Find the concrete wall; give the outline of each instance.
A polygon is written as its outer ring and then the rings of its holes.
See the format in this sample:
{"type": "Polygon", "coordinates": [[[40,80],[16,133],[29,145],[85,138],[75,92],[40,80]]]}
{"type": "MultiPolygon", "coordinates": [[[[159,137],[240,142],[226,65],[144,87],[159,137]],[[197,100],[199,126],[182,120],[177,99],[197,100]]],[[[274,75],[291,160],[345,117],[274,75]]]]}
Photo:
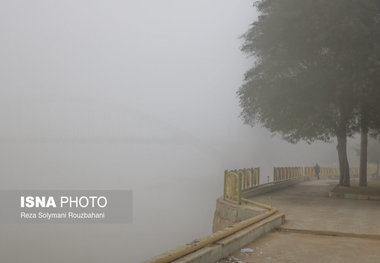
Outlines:
{"type": "Polygon", "coordinates": [[[260,214],[264,213],[268,210],[258,207],[255,207],[251,205],[236,205],[229,202],[223,200],[223,197],[217,199],[216,204],[216,209],[214,214],[213,227],[212,231],[215,232],[224,228],[231,225],[256,216],[260,214]]]}
{"type": "MultiPolygon", "coordinates": [[[[223,200],[223,197],[217,199],[213,222],[213,232],[215,232],[233,224],[240,222],[246,219],[251,218],[265,212],[267,210],[262,208],[249,205],[244,205],[244,202],[239,206],[223,200]]],[[[261,185],[247,191],[243,192],[243,197],[246,198],[278,190],[297,184],[306,180],[310,180],[310,177],[304,176],[296,179],[292,179],[285,181],[277,182],[261,185]]]]}
{"type": "Polygon", "coordinates": [[[175,263],[214,263],[223,258],[225,258],[247,245],[251,243],[263,235],[284,223],[285,217],[283,213],[277,213],[269,217],[236,233],[213,244],[181,258],[172,262],[175,263]]]}

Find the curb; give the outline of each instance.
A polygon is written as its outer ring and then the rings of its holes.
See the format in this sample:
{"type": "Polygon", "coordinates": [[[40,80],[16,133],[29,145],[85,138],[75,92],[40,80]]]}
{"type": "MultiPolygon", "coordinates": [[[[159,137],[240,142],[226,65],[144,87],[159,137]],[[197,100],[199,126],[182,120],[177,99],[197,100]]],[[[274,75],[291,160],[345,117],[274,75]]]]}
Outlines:
{"type": "Polygon", "coordinates": [[[332,198],[339,198],[357,200],[380,200],[380,195],[366,195],[358,194],[344,193],[334,192],[335,190],[339,185],[336,185],[329,193],[329,197],[332,198]]]}
{"type": "Polygon", "coordinates": [[[305,234],[320,235],[326,236],[345,237],[360,238],[369,239],[380,240],[380,235],[372,234],[367,234],[349,233],[333,231],[323,230],[317,230],[299,229],[295,229],[283,227],[279,227],[275,229],[280,232],[291,233],[305,234]]]}
{"type": "Polygon", "coordinates": [[[175,263],[207,263],[216,262],[223,258],[227,257],[233,253],[239,250],[243,247],[253,242],[260,237],[273,230],[283,224],[285,220],[285,214],[278,212],[277,213],[236,233],[212,244],[183,257],[172,262],[175,263]]]}

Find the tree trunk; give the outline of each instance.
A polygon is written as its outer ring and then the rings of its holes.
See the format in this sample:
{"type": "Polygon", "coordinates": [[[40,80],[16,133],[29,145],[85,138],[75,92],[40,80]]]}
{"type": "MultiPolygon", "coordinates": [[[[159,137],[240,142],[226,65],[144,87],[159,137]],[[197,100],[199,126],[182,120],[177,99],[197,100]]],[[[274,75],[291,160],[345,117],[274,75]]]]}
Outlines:
{"type": "Polygon", "coordinates": [[[342,186],[350,186],[350,182],[349,167],[347,155],[347,135],[346,124],[345,122],[340,125],[339,125],[337,133],[337,142],[338,140],[337,148],[339,160],[340,175],[340,179],[339,184],[342,186]]]}
{"type": "Polygon", "coordinates": [[[378,161],[377,164],[376,177],[379,177],[379,171],[380,161],[378,161]]]}
{"type": "Polygon", "coordinates": [[[367,164],[368,134],[368,122],[367,118],[366,111],[362,111],[361,114],[361,124],[360,122],[361,128],[361,136],[360,157],[360,173],[359,184],[362,188],[367,186],[367,164]]]}

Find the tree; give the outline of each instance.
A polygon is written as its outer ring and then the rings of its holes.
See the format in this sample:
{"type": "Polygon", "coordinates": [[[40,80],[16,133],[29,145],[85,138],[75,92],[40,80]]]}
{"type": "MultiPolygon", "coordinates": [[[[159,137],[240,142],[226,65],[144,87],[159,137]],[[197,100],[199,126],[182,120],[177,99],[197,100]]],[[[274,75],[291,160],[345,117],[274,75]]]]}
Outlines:
{"type": "Polygon", "coordinates": [[[380,69],[379,71],[380,61],[380,1],[365,1],[359,8],[355,19],[353,19],[357,27],[362,29],[358,36],[355,45],[357,47],[356,52],[351,56],[356,58],[352,79],[356,87],[358,102],[357,110],[358,114],[358,122],[360,126],[361,141],[360,154],[360,186],[367,186],[367,158],[368,134],[372,129],[372,133],[380,130],[380,110],[378,104],[380,98],[379,79],[380,69]]]}
{"type": "Polygon", "coordinates": [[[246,73],[244,83],[238,92],[242,109],[242,116],[246,124],[259,124],[273,132],[279,133],[287,140],[293,143],[303,140],[310,142],[317,140],[329,141],[336,136],[339,161],[341,175],[340,184],[346,186],[350,186],[349,169],[347,154],[347,137],[352,135],[359,129],[358,116],[358,92],[363,89],[357,83],[364,84],[359,78],[366,69],[361,69],[360,74],[356,74],[358,58],[366,59],[360,52],[361,47],[357,45],[363,39],[363,34],[369,30],[366,23],[362,22],[363,16],[368,15],[367,9],[372,10],[376,0],[353,1],[339,0],[330,1],[326,0],[289,0],[285,1],[275,0],[261,0],[256,5],[261,14],[244,36],[245,42],[242,48],[243,52],[254,55],[256,60],[253,68],[246,73]]]}
{"type": "Polygon", "coordinates": [[[380,144],[378,140],[370,140],[369,146],[368,149],[368,162],[374,164],[376,164],[376,171],[375,176],[378,177],[380,176],[379,172],[380,164],[380,144]]]}
{"type": "MultiPolygon", "coordinates": [[[[380,177],[379,171],[380,169],[380,142],[378,139],[371,137],[368,141],[368,163],[377,165],[376,166],[376,172],[373,174],[371,175],[378,177],[380,177]]],[[[362,146],[359,147],[354,149],[359,157],[361,154],[361,148],[362,146]]]]}

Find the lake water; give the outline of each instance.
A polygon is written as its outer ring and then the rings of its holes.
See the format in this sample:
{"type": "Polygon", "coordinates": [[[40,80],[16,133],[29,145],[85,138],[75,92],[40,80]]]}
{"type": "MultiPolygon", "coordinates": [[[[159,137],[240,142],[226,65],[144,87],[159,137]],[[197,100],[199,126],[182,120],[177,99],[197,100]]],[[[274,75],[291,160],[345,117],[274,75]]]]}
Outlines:
{"type": "MultiPolygon", "coordinates": [[[[107,140],[89,141],[45,140],[33,139],[0,141],[1,189],[69,189],[127,189],[133,191],[133,224],[113,224],[95,225],[43,224],[39,225],[23,224],[0,224],[0,261],[10,263],[29,262],[34,263],[69,262],[73,263],[120,262],[137,263],[168,250],[185,244],[211,233],[213,216],[216,199],[223,194],[223,175],[225,169],[247,168],[261,166],[261,184],[272,178],[272,167],[278,163],[283,166],[308,164],[320,157],[307,154],[309,147],[290,146],[281,150],[272,151],[253,145],[260,145],[252,141],[211,143],[181,140],[173,141],[168,140],[148,141],[133,144],[130,140],[107,140]]],[[[270,143],[279,143],[266,140],[264,146],[274,148],[270,143]]],[[[257,141],[263,140],[257,137],[257,141]]]]}
{"type": "Polygon", "coordinates": [[[87,225],[48,224],[36,225],[0,225],[0,248],[1,262],[31,262],[35,263],[66,262],[138,262],[211,233],[216,198],[222,195],[223,183],[223,172],[226,167],[222,160],[191,145],[147,145],[91,143],[83,144],[51,143],[2,143],[0,163],[2,178],[2,189],[129,189],[133,191],[133,224],[87,225]]]}

